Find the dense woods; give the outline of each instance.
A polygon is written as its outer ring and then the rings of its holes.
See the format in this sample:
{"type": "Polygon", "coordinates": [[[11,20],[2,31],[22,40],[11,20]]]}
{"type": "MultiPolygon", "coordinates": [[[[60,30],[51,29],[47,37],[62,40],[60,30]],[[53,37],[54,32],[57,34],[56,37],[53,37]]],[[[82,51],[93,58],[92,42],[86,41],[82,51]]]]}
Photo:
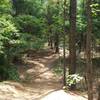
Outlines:
{"type": "Polygon", "coordinates": [[[56,55],[58,56],[58,60],[56,65],[54,66],[53,67],[54,71],[59,77],[58,73],[59,73],[63,83],[63,89],[70,91],[80,90],[85,91],[83,90],[87,91],[88,96],[88,100],[95,100],[92,98],[98,98],[98,100],[100,99],[100,43],[100,1],[98,0],[0,0],[0,80],[1,82],[9,80],[20,82],[22,82],[21,81],[18,69],[22,69],[17,66],[24,65],[25,65],[25,58],[30,57],[38,52],[44,51],[51,51],[56,55]],[[96,87],[96,93],[95,93],[94,92],[94,87],[96,87]],[[97,94],[98,96],[95,97],[95,94],[97,94]],[[61,66],[58,66],[59,62],[61,66]],[[78,88],[78,84],[80,87],[82,88],[78,88]]]}

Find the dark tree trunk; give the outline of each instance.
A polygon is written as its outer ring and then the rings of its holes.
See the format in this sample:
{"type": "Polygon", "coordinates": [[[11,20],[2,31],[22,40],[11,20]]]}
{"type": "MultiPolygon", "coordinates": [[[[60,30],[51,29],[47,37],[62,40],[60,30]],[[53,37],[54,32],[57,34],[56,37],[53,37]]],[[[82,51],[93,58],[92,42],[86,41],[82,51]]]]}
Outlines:
{"type": "Polygon", "coordinates": [[[48,41],[48,46],[50,46],[50,49],[53,49],[53,37],[51,36],[49,36],[48,41]]]}
{"type": "Polygon", "coordinates": [[[50,49],[53,49],[53,41],[51,36],[50,39],[50,49]]]}
{"type": "Polygon", "coordinates": [[[98,100],[100,100],[100,83],[99,81],[98,92],[98,100]]]}
{"type": "Polygon", "coordinates": [[[63,86],[66,86],[66,58],[65,54],[66,56],[65,51],[65,46],[66,42],[65,44],[66,40],[66,25],[65,24],[67,15],[66,12],[66,8],[67,4],[66,6],[66,0],[64,0],[64,4],[63,13],[64,18],[63,23],[63,31],[64,29],[63,34],[63,86]]]}
{"type": "Polygon", "coordinates": [[[91,9],[90,5],[91,5],[92,0],[86,0],[86,7],[87,21],[87,30],[86,43],[86,76],[87,80],[88,92],[88,100],[93,100],[93,74],[92,65],[91,52],[91,48],[92,40],[91,42],[92,30],[92,22],[91,9]]]}
{"type": "Polygon", "coordinates": [[[59,53],[59,36],[56,32],[55,37],[55,41],[54,39],[55,43],[54,45],[55,47],[55,53],[59,53]]]}
{"type": "Polygon", "coordinates": [[[53,48],[53,43],[54,43],[53,39],[53,35],[51,26],[53,22],[52,21],[52,15],[53,17],[49,4],[47,7],[47,13],[46,17],[48,28],[48,34],[49,32],[48,39],[48,45],[49,45],[52,50],[53,48]]]}
{"type": "MultiPolygon", "coordinates": [[[[75,74],[76,70],[76,48],[75,43],[76,45],[76,38],[75,40],[76,34],[76,11],[77,1],[75,0],[70,0],[70,28],[69,41],[69,50],[70,54],[69,57],[70,61],[69,68],[69,74],[75,74]]],[[[75,85],[73,85],[72,84],[71,89],[75,89],[75,85]]]]}
{"type": "Polygon", "coordinates": [[[66,56],[65,51],[65,35],[64,33],[63,40],[64,38],[63,43],[63,68],[64,66],[63,73],[63,77],[64,77],[63,81],[63,85],[66,86],[66,58],[65,54],[66,56]]]}
{"type": "MultiPolygon", "coordinates": [[[[54,41],[55,53],[59,53],[59,31],[57,30],[56,29],[54,41]]],[[[58,15],[60,11],[59,4],[59,0],[57,0],[56,6],[58,10],[58,15]]],[[[58,16],[59,18],[59,15],[58,16]]]]}

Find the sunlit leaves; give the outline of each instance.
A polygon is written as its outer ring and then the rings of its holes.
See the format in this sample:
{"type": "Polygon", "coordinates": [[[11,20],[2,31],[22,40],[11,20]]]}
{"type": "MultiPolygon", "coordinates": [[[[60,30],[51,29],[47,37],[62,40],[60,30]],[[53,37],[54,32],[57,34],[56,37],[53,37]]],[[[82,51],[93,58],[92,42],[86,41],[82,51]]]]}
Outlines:
{"type": "Polygon", "coordinates": [[[67,85],[72,86],[70,85],[75,84],[79,82],[84,78],[82,77],[78,74],[71,74],[73,75],[68,75],[67,78],[67,85]]]}
{"type": "Polygon", "coordinates": [[[91,5],[90,5],[92,9],[92,13],[94,17],[95,16],[99,13],[100,13],[100,4],[96,3],[95,3],[91,5]]]}
{"type": "Polygon", "coordinates": [[[19,28],[21,32],[25,33],[29,33],[35,35],[41,34],[40,33],[42,29],[43,22],[42,19],[38,18],[34,16],[28,15],[20,15],[15,18],[17,27],[19,28]]]}
{"type": "Polygon", "coordinates": [[[10,13],[12,9],[11,10],[12,7],[11,0],[0,0],[0,11],[1,15],[3,13],[10,13]]]}

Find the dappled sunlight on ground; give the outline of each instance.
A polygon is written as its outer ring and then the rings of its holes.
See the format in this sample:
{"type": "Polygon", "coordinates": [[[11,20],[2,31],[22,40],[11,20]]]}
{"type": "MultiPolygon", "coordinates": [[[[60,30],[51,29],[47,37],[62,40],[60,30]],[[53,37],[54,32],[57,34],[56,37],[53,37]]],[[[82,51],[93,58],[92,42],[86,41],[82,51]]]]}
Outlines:
{"type": "Polygon", "coordinates": [[[61,91],[62,85],[62,78],[58,76],[53,73],[52,68],[54,64],[54,63],[59,57],[59,55],[52,53],[48,52],[46,53],[42,52],[42,55],[39,51],[39,55],[37,54],[36,56],[36,54],[31,57],[26,58],[27,60],[25,65],[18,65],[19,74],[20,74],[21,81],[20,83],[16,82],[8,81],[10,82],[2,82],[0,85],[0,100],[86,100],[88,99],[84,99],[82,96],[78,96],[77,94],[74,95],[70,93],[67,93],[62,90],[61,91]]]}
{"type": "Polygon", "coordinates": [[[44,64],[40,63],[37,61],[28,60],[28,61],[26,62],[31,63],[38,65],[42,68],[45,67],[44,64]]]}
{"type": "MultiPolygon", "coordinates": [[[[42,82],[38,83],[33,83],[33,85],[31,84],[30,86],[26,84],[23,84],[23,85],[17,82],[7,81],[6,82],[2,82],[0,85],[0,100],[42,100],[40,99],[51,92],[56,91],[54,90],[58,90],[56,89],[60,87],[57,87],[57,83],[53,84],[55,83],[48,84],[50,83],[44,83],[44,81],[42,85],[42,82]]],[[[60,85],[59,83],[58,86],[60,85]]]]}

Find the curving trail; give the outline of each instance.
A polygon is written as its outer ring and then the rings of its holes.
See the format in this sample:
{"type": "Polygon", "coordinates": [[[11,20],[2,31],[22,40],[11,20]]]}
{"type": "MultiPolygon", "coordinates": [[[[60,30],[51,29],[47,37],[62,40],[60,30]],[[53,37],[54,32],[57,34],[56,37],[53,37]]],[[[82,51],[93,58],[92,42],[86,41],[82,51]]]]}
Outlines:
{"type": "Polygon", "coordinates": [[[0,100],[87,100],[86,98],[78,95],[74,93],[69,92],[67,93],[62,90],[61,91],[62,85],[62,78],[55,75],[54,74],[52,71],[52,69],[54,62],[58,59],[58,55],[50,51],[51,52],[45,52],[47,53],[41,52],[43,53],[38,53],[38,54],[27,57],[26,63],[25,65],[21,65],[18,67],[19,71],[20,77],[22,80],[22,82],[21,83],[8,81],[0,84],[0,100]]]}

